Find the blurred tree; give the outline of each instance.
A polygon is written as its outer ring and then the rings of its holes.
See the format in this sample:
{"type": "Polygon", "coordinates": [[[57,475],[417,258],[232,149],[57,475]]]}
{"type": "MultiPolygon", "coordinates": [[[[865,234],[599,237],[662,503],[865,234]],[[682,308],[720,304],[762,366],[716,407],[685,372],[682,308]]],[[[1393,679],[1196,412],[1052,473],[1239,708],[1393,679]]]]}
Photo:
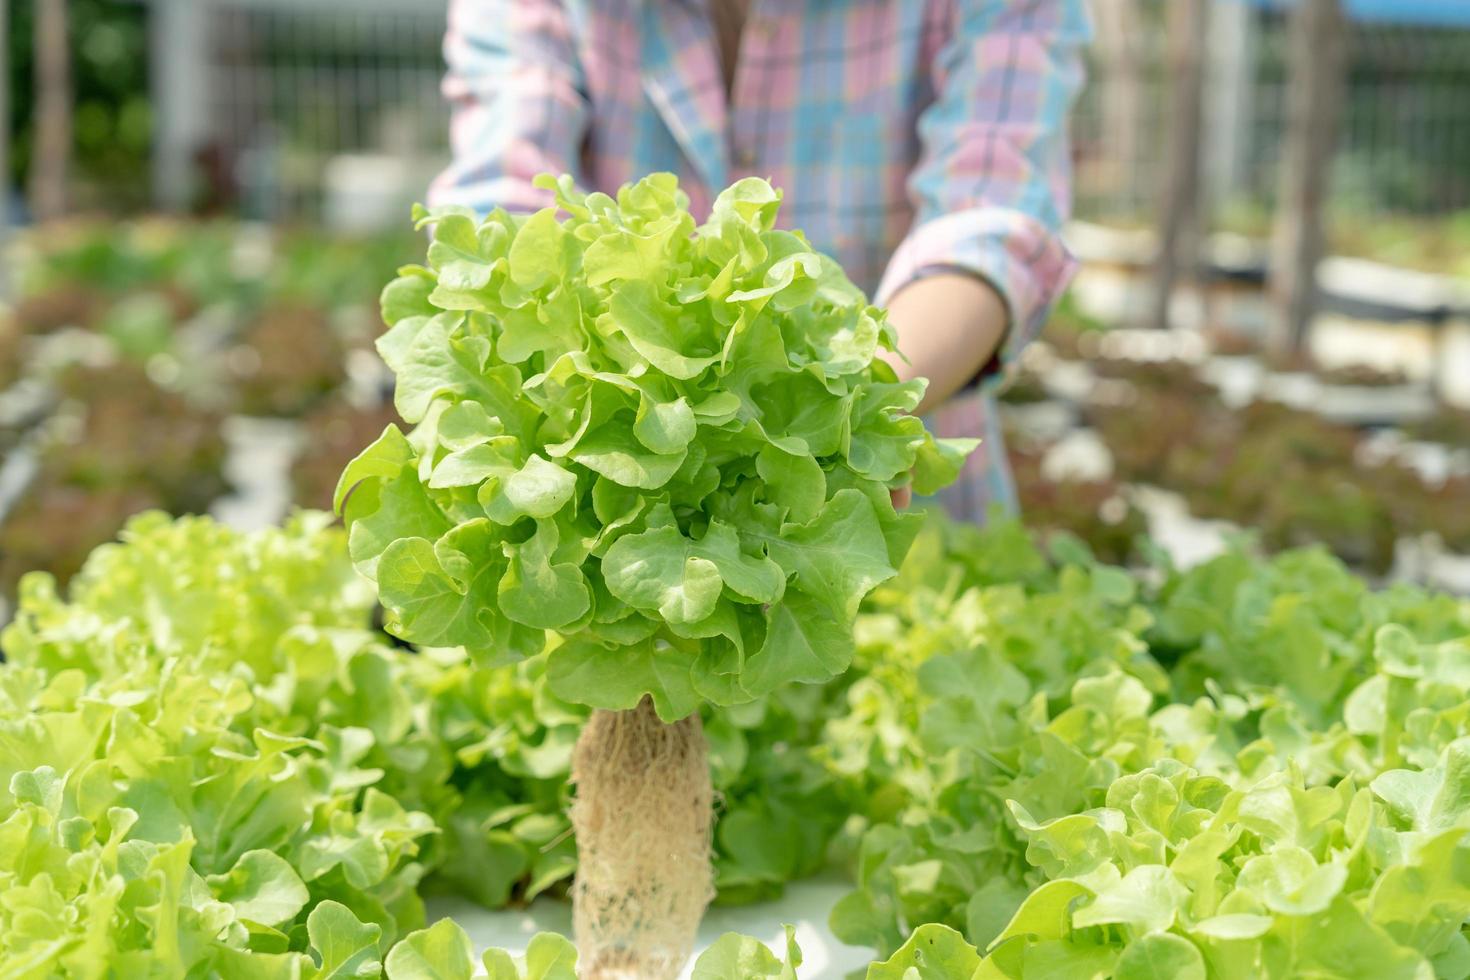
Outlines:
{"type": "MultiPolygon", "coordinates": [[[[11,172],[10,165],[12,120],[10,107],[11,97],[10,72],[7,67],[0,69],[0,160],[5,168],[0,171],[0,240],[8,230],[11,218],[10,211],[11,172]]],[[[9,0],[0,0],[0,52],[6,52],[6,65],[9,65],[9,29],[10,17],[9,0]]]]}
{"type": "MultiPolygon", "coordinates": [[[[66,0],[73,119],[69,192],[75,207],[129,210],[147,204],[151,128],[149,104],[147,26],[151,8],[147,4],[100,0],[66,0]]],[[[37,62],[40,53],[34,41],[45,0],[10,4],[9,33],[2,70],[8,74],[11,97],[8,112],[11,140],[7,161],[11,187],[27,187],[37,146],[38,120],[37,62]]]]}
{"type": "Polygon", "coordinates": [[[1288,61],[1287,121],[1278,186],[1278,205],[1272,234],[1269,287],[1274,309],[1268,344],[1276,353],[1297,353],[1306,347],[1311,318],[1319,300],[1315,273],[1326,249],[1324,203],[1327,197],[1345,86],[1348,25],[1340,0],[1298,0],[1291,14],[1288,61]]]}
{"type": "Polygon", "coordinates": [[[68,187],[73,134],[73,100],[71,80],[71,61],[66,0],[35,0],[36,14],[34,37],[35,62],[35,141],[29,176],[30,208],[38,221],[53,219],[63,214],[68,207],[68,187]]]}
{"type": "MultiPolygon", "coordinates": [[[[0,170],[0,249],[4,249],[8,241],[13,220],[11,185],[9,164],[11,149],[10,79],[8,71],[0,67],[0,160],[5,168],[0,170]]],[[[9,0],[0,0],[0,52],[9,52],[9,0]]],[[[0,263],[0,301],[9,296],[12,277],[7,263],[0,263]]],[[[6,373],[6,366],[0,363],[0,377],[6,373]]]]}
{"type": "Polygon", "coordinates": [[[1158,252],[1155,260],[1153,302],[1150,325],[1162,328],[1169,326],[1170,301],[1181,277],[1193,281],[1198,275],[1201,231],[1201,144],[1203,140],[1203,97],[1205,66],[1205,41],[1208,7],[1206,0],[1175,0],[1168,6],[1168,77],[1170,81],[1167,124],[1168,144],[1158,223],[1158,252]]]}

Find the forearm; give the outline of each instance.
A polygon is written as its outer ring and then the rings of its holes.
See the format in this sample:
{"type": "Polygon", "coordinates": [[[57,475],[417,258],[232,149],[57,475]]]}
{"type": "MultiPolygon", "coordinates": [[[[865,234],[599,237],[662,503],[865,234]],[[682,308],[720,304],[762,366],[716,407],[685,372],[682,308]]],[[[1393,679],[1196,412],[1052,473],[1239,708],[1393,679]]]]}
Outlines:
{"type": "Polygon", "coordinates": [[[916,126],[923,150],[906,184],[914,212],[909,232],[895,252],[876,295],[889,308],[907,364],[894,363],[901,377],[927,376],[931,383],[920,410],[937,407],[993,362],[1012,360],[1045,321],[1047,309],[1065,285],[1074,264],[1059,234],[1069,209],[1070,175],[1066,112],[1080,86],[1083,49],[1089,35],[1084,0],[1037,0],[1026,3],[997,2],[952,4],[958,12],[953,36],[935,55],[931,66],[936,95],[916,126]],[[1012,92],[1026,92],[1026,98],[1007,98],[1012,92]],[[941,268],[954,274],[926,275],[941,268]]]}
{"type": "Polygon", "coordinates": [[[901,379],[925,377],[930,383],[918,412],[928,412],[957,392],[991,361],[1005,336],[1008,324],[1007,308],[997,291],[978,277],[956,272],[923,276],[900,289],[888,303],[889,319],[897,331],[899,351],[905,359],[893,355],[888,358],[901,379]]]}

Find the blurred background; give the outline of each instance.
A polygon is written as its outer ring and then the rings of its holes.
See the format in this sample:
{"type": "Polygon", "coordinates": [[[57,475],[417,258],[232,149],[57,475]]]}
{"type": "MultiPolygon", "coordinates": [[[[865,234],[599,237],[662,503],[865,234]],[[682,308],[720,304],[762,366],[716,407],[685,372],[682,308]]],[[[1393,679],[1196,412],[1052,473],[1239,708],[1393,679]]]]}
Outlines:
{"type": "MultiPolygon", "coordinates": [[[[1126,563],[1160,547],[1184,564],[1210,556],[1230,535],[1251,534],[1266,550],[1318,543],[1376,580],[1415,580],[1470,593],[1470,1],[1449,0],[1090,0],[1095,29],[1088,84],[1073,120],[1077,207],[1066,237],[1085,264],[1073,287],[1000,396],[1026,518],[1057,547],[1126,563]]],[[[341,465],[394,418],[382,368],[372,350],[377,289],[423,247],[406,228],[407,210],[445,160],[447,111],[439,96],[444,0],[0,0],[0,113],[5,164],[0,202],[0,596],[12,595],[21,571],[47,567],[64,577],[135,510],[208,511],[246,527],[272,522],[293,505],[327,507],[341,465]]]]}

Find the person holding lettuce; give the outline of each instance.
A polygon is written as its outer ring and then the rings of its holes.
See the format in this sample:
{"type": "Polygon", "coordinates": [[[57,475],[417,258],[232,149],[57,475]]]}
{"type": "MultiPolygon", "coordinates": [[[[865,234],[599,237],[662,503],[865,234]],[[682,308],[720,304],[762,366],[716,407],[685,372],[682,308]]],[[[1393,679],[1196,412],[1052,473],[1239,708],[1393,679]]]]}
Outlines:
{"type": "Polygon", "coordinates": [[[980,519],[990,505],[1016,506],[989,388],[1042,324],[1075,265],[1058,234],[1071,206],[1067,115],[1081,82],[1081,48],[1088,34],[1082,0],[451,0],[445,46],[453,162],[431,189],[431,203],[530,211],[550,203],[550,194],[531,185],[538,172],[570,173],[583,189],[609,192],[654,170],[674,172],[700,215],[720,189],[743,176],[764,176],[783,191],[782,225],[800,228],[888,311],[906,361],[894,360],[900,377],[927,376],[930,386],[921,407],[941,435],[984,439],[943,501],[955,516],[980,519]]]}

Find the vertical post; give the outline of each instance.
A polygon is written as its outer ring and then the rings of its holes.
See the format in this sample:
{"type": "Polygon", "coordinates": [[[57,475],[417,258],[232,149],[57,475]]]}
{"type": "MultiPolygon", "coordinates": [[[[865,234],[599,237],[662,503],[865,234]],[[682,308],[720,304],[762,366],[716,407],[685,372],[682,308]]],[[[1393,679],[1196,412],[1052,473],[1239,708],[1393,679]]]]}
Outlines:
{"type": "Polygon", "coordinates": [[[1208,10],[1206,0],[1173,0],[1168,6],[1168,71],[1171,82],[1168,119],[1167,165],[1158,221],[1158,253],[1155,260],[1151,325],[1168,327],[1171,299],[1181,276],[1193,280],[1198,272],[1200,229],[1201,145],[1203,130],[1204,49],[1208,10]]]}
{"type": "Polygon", "coordinates": [[[73,118],[67,0],[35,0],[35,73],[36,105],[35,142],[29,177],[29,192],[33,217],[39,222],[58,217],[67,209],[73,118]]]}
{"type": "Polygon", "coordinates": [[[1141,179],[1140,135],[1142,131],[1142,63],[1144,55],[1140,41],[1143,31],[1136,0],[1093,0],[1091,9],[1096,31],[1094,50],[1097,62],[1096,83],[1101,90],[1102,139],[1105,157],[1103,185],[1110,198],[1107,205],[1127,211],[1136,206],[1141,179]]]}
{"type": "Polygon", "coordinates": [[[1298,0],[1290,18],[1287,123],[1279,180],[1278,207],[1271,241],[1270,290],[1274,310],[1268,339],[1271,349],[1279,353],[1298,353],[1306,347],[1311,319],[1318,302],[1316,272],[1326,246],[1324,209],[1345,86],[1347,23],[1340,0],[1298,0]]]}
{"type": "Polygon", "coordinates": [[[1214,204],[1224,203],[1245,186],[1251,150],[1251,113],[1254,89],[1255,11],[1250,4],[1235,2],[1215,2],[1210,7],[1209,39],[1212,58],[1209,70],[1207,126],[1209,153],[1206,162],[1207,200],[1214,204]]]}
{"type": "Polygon", "coordinates": [[[150,52],[152,101],[155,109],[152,168],[153,197],[157,205],[168,210],[185,210],[196,198],[195,156],[208,140],[210,130],[207,52],[209,4],[201,0],[156,0],[150,14],[150,52]]]}
{"type": "Polygon", "coordinates": [[[10,287],[9,263],[2,260],[10,241],[12,198],[11,171],[10,45],[9,0],[0,0],[0,169],[0,208],[0,300],[8,299],[10,287]]]}

